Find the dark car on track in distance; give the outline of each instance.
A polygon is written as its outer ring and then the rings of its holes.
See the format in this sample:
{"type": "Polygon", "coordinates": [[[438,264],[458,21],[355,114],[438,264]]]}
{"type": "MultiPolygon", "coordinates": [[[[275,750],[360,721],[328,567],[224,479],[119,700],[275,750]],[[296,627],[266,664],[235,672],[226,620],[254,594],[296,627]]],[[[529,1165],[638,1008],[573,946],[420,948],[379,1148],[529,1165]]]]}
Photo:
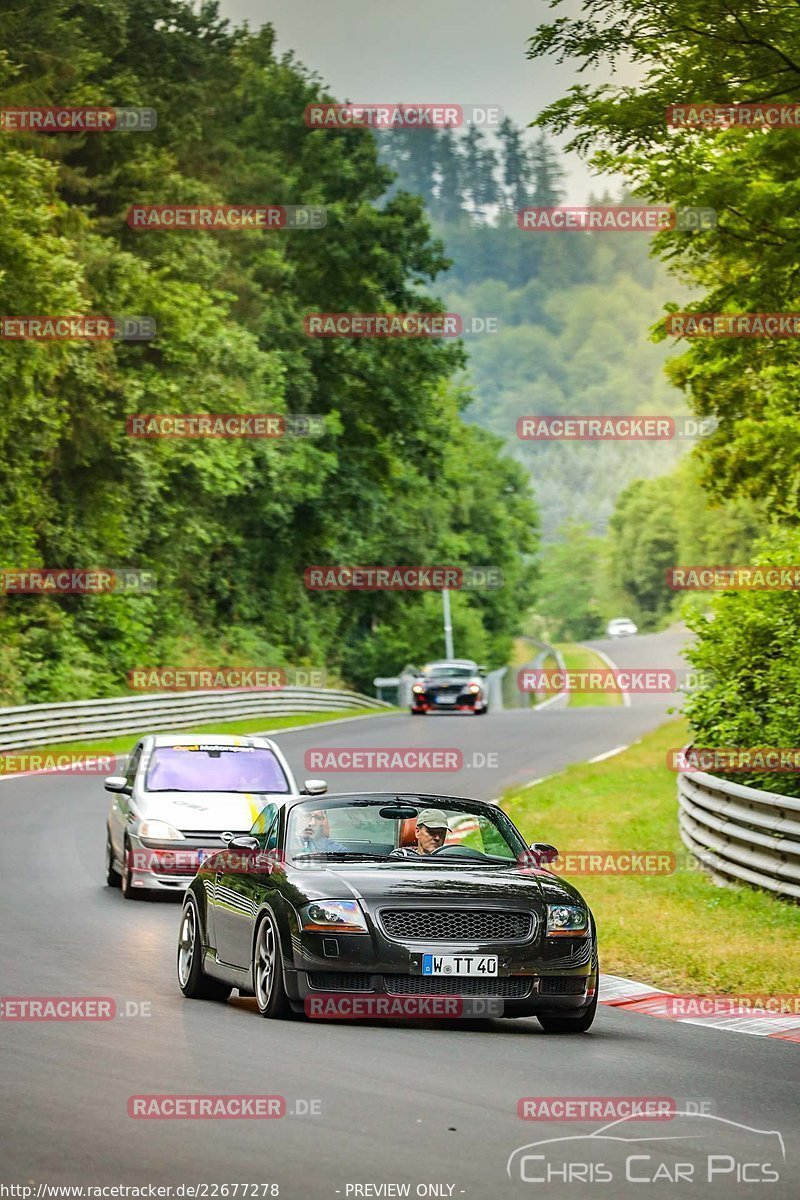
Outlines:
{"type": "Polygon", "coordinates": [[[185,896],[178,943],[178,981],[186,997],[226,1000],[232,991],[255,996],[260,1014],[277,1019],[308,1011],[308,1000],[321,995],[493,997],[502,1001],[502,1017],[536,1017],[547,1032],[585,1032],[594,1020],[599,975],[595,923],[579,891],[544,866],[558,855],[552,845],[527,844],[508,817],[495,805],[455,797],[387,792],[327,796],[322,799],[276,798],[267,804],[247,837],[239,837],[202,863],[185,896]]]}
{"type": "Polygon", "coordinates": [[[436,661],[426,664],[412,684],[410,710],[414,716],[436,711],[443,712],[468,711],[484,716],[488,711],[488,700],[485,668],[477,665],[473,660],[461,659],[436,661]]]}

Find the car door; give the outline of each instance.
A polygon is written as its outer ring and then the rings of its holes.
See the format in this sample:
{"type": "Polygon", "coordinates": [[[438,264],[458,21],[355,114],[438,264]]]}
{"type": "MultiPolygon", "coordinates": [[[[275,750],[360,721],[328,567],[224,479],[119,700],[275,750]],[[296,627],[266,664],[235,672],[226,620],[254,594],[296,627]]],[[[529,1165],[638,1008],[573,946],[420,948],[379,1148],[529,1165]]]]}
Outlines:
{"type": "Polygon", "coordinates": [[[251,835],[259,840],[259,853],[230,848],[218,855],[214,889],[214,923],[217,957],[229,965],[244,968],[250,966],[255,915],[266,891],[266,882],[269,878],[263,865],[263,853],[276,849],[279,820],[279,805],[271,802],[263,809],[251,830],[251,835]]]}
{"type": "Polygon", "coordinates": [[[114,798],[110,814],[109,822],[115,855],[118,861],[122,861],[125,832],[131,817],[132,793],[141,757],[144,742],[138,742],[128,759],[125,770],[126,785],[130,788],[130,793],[114,793],[114,798]]]}

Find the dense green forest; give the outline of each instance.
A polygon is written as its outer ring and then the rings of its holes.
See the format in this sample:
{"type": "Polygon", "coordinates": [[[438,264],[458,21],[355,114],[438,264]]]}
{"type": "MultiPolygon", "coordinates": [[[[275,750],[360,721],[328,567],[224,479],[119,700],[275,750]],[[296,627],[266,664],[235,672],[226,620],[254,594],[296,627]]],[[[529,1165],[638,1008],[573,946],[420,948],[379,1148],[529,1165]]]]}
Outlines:
{"type": "Polygon", "coordinates": [[[0,597],[0,704],[99,695],[121,689],[129,667],[153,664],[311,664],[368,689],[373,677],[441,650],[441,602],[437,593],[308,593],[302,572],[311,564],[490,564],[503,569],[503,589],[454,595],[455,634],[463,650],[495,664],[504,662],[511,637],[532,600],[538,520],[524,471],[502,452],[502,440],[463,419],[469,400],[460,345],[440,339],[313,339],[302,330],[308,311],[441,311],[436,287],[447,261],[418,198],[387,195],[393,181],[369,131],[334,132],[306,128],[302,111],[321,94],[319,81],[289,56],[276,57],[273,30],[233,29],[219,18],[215,3],[191,6],[178,0],[20,0],[3,18],[0,81],[3,105],[141,105],[158,111],[155,131],[53,134],[1,131],[0,307],[6,315],[105,313],[154,317],[158,334],[151,342],[5,341],[0,349],[0,553],[3,567],[135,566],[156,572],[158,592],[140,597],[0,597]],[[125,223],[131,203],[314,203],[328,210],[324,230],[142,233],[125,223]],[[137,440],[126,436],[126,417],[139,412],[325,414],[324,436],[275,440],[137,440]]]}

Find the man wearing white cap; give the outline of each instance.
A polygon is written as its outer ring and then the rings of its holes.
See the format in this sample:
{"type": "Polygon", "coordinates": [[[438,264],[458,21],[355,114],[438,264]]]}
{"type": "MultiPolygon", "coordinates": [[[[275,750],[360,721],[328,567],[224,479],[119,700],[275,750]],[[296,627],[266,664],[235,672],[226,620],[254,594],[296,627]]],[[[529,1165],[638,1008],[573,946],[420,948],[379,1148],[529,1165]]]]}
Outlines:
{"type": "Polygon", "coordinates": [[[448,830],[448,818],[443,809],[423,809],[417,815],[415,835],[416,839],[416,847],[400,847],[392,851],[390,856],[399,857],[413,857],[425,855],[429,855],[439,848],[444,845],[448,830]]]}

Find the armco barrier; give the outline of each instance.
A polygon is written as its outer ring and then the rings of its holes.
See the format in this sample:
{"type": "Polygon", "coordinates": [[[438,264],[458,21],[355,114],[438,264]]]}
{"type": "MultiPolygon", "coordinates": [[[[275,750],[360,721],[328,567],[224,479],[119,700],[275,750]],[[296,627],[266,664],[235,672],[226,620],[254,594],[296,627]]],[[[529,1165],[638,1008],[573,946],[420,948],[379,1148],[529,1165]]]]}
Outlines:
{"type": "Polygon", "coordinates": [[[224,722],[243,717],[278,716],[369,708],[381,710],[392,708],[388,703],[354,692],[323,688],[286,687],[277,691],[235,690],[148,694],[91,700],[0,708],[0,751],[90,739],[100,739],[122,734],[186,727],[196,723],[224,722]]]}
{"type": "Polygon", "coordinates": [[[739,881],[770,890],[787,899],[800,900],[800,799],[749,787],[701,772],[678,776],[679,827],[683,842],[715,877],[724,882],[739,881]]]}

